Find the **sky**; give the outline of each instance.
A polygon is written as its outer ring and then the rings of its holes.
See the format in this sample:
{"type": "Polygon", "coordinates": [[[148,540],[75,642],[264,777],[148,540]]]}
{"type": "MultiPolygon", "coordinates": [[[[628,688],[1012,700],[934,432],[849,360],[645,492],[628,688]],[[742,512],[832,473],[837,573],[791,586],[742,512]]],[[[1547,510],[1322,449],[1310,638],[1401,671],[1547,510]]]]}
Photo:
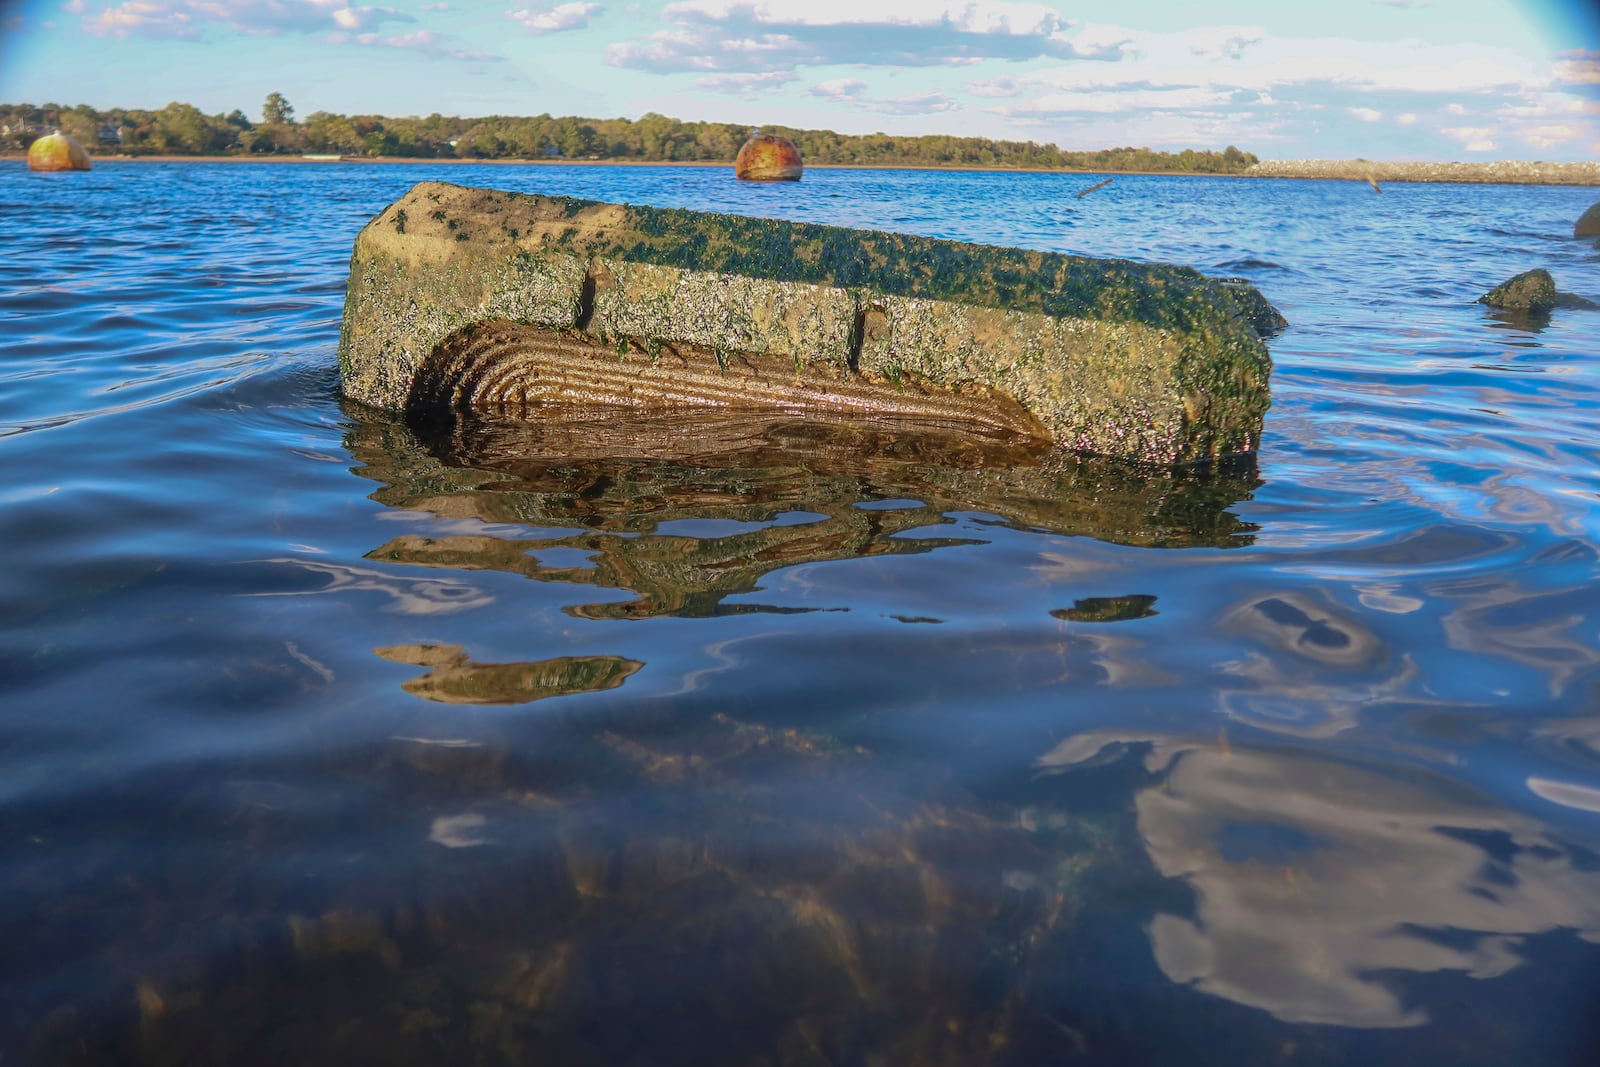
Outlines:
{"type": "Polygon", "coordinates": [[[1593,0],[1207,0],[1012,2],[1008,0],[500,0],[396,0],[373,6],[339,0],[0,0],[0,102],[156,108],[176,99],[216,114],[237,108],[258,119],[267,93],[282,92],[302,119],[310,113],[572,115],[635,118],[652,111],[682,119],[899,134],[942,133],[1047,142],[1072,150],[1131,145],[1173,150],[1235,145],[1267,159],[1336,158],[1460,160],[1600,158],[1600,4],[1593,0]]]}

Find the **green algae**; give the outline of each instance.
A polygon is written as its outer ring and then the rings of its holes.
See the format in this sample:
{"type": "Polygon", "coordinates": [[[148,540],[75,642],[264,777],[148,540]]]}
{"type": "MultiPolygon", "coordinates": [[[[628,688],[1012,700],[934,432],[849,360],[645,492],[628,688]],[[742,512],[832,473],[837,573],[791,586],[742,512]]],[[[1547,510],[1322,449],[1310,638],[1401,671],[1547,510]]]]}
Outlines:
{"type": "Polygon", "coordinates": [[[887,403],[914,382],[921,391],[985,385],[1020,403],[1058,447],[1164,464],[1207,460],[1255,448],[1267,406],[1270,360],[1260,338],[1283,322],[1252,286],[1209,279],[1190,268],[1067,255],[775,220],[484,191],[424,182],[362,231],[353,254],[339,362],[346,395],[376,406],[404,410],[419,396],[466,396],[456,387],[414,388],[420,380],[442,372],[435,357],[443,342],[469,324],[494,319],[558,330],[578,329],[622,351],[635,345],[653,365],[667,349],[689,344],[716,354],[721,371],[738,382],[742,357],[782,357],[798,377],[814,364],[881,385],[887,403]]]}

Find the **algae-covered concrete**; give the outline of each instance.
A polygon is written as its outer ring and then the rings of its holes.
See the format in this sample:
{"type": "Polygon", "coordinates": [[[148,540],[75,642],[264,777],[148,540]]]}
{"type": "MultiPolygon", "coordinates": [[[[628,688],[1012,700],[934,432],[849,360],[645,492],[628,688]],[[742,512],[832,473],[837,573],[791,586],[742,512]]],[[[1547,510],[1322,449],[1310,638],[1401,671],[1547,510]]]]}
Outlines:
{"type": "Polygon", "coordinates": [[[496,407],[555,408],[571,402],[657,407],[695,405],[912,414],[987,424],[1046,438],[1061,447],[1158,463],[1198,461],[1255,448],[1268,402],[1269,357],[1252,322],[1270,326],[1259,293],[1206,278],[1192,269],[1028,251],[783,221],[535,196],[425,182],[365,226],[355,244],[340,345],[340,366],[347,396],[383,408],[496,407]]]}

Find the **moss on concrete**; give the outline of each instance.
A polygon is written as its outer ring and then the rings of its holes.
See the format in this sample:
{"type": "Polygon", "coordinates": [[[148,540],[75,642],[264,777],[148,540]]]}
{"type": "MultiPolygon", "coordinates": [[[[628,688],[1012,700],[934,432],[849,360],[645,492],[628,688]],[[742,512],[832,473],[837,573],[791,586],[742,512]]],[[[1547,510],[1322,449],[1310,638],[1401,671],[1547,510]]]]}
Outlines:
{"type": "MultiPolygon", "coordinates": [[[[1211,280],[1188,268],[1081,257],[783,221],[505,193],[431,182],[418,185],[364,228],[356,242],[339,351],[346,394],[375,406],[401,410],[411,404],[442,342],[487,319],[579,332],[598,342],[655,353],[675,344],[711,350],[733,377],[740,365],[824,366],[880,386],[887,402],[908,382],[953,392],[982,385],[1013,397],[1063,447],[1160,463],[1202,460],[1254,448],[1268,403],[1270,361],[1256,329],[1271,309],[1253,289],[1211,280]]],[[[425,394],[467,396],[465,391],[430,387],[425,394]]],[[[761,389],[752,386],[750,405],[762,404],[761,389]]]]}

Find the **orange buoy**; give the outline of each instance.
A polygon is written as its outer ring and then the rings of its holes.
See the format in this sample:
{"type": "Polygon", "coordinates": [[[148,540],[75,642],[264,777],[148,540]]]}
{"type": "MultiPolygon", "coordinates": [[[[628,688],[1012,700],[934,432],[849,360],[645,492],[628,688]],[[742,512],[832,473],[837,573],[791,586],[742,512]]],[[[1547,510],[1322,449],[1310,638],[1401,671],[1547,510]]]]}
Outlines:
{"type": "Polygon", "coordinates": [[[786,138],[757,132],[752,135],[741,148],[735,160],[735,175],[737,179],[757,181],[792,181],[801,179],[803,168],[801,155],[794,143],[786,138]]]}
{"type": "Polygon", "coordinates": [[[27,161],[30,170],[44,172],[80,170],[86,171],[92,168],[89,154],[79,142],[58,130],[34,141],[28,152],[27,161]]]}

